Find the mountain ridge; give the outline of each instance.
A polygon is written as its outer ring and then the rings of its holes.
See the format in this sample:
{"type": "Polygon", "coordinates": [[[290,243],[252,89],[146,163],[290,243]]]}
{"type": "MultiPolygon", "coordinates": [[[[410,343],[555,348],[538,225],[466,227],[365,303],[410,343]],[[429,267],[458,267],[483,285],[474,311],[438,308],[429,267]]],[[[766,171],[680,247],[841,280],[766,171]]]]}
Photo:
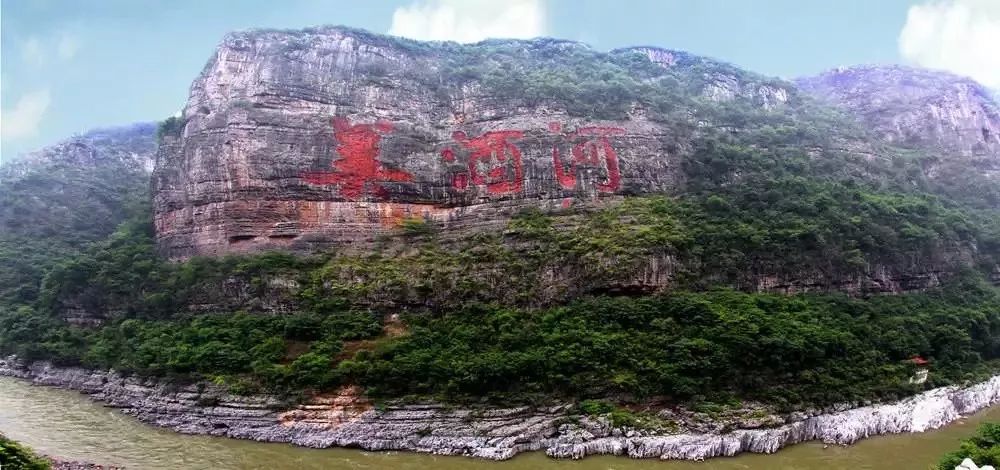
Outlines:
{"type": "MultiPolygon", "coordinates": [[[[783,83],[741,71],[730,65],[685,54],[681,63],[671,54],[669,61],[649,62],[637,66],[644,80],[674,79],[663,74],[680,73],[682,78],[700,81],[683,85],[701,88],[693,95],[682,87],[669,84],[651,90],[662,90],[663,96],[635,111],[644,115],[630,116],[632,109],[631,97],[639,94],[645,85],[624,73],[626,69],[615,62],[619,60],[630,60],[621,56],[632,55],[637,51],[623,49],[610,53],[595,52],[588,48],[582,48],[576,43],[545,39],[527,40],[500,40],[486,41],[469,46],[452,43],[425,43],[369,34],[341,28],[323,28],[294,33],[267,31],[260,32],[235,33],[228,36],[213,60],[192,87],[192,96],[184,114],[186,135],[177,143],[183,148],[160,153],[163,159],[182,159],[175,163],[166,162],[160,166],[166,178],[158,178],[157,198],[164,199],[156,205],[161,221],[159,231],[161,243],[168,254],[174,249],[179,256],[204,252],[198,245],[205,244],[204,250],[241,250],[247,246],[282,246],[282,239],[268,240],[265,235],[270,229],[263,226],[248,229],[228,228],[208,239],[185,235],[186,231],[200,232],[198,222],[184,222],[175,229],[170,220],[182,221],[191,217],[185,213],[193,207],[183,199],[196,200],[193,204],[200,205],[208,201],[221,207],[228,205],[225,193],[211,193],[208,188],[192,190],[184,175],[175,175],[168,172],[186,159],[185,152],[199,151],[199,145],[212,146],[212,152],[221,155],[232,154],[232,158],[215,167],[191,168],[192,172],[203,171],[204,175],[192,174],[188,177],[218,180],[225,177],[217,174],[221,166],[237,164],[245,158],[268,159],[264,152],[257,155],[228,151],[228,147],[212,142],[198,143],[196,132],[226,133],[228,124],[209,121],[224,116],[239,116],[229,107],[234,103],[244,107],[248,115],[241,119],[276,120],[269,127],[281,127],[286,116],[279,116],[282,110],[300,114],[291,118],[297,127],[302,125],[303,113],[309,113],[310,133],[306,135],[283,137],[279,134],[274,138],[299,140],[285,145],[307,145],[302,150],[296,148],[284,151],[281,164],[286,166],[278,178],[288,178],[284,173],[296,170],[287,166],[294,159],[303,160],[298,166],[307,169],[318,166],[314,154],[331,154],[335,160],[339,151],[327,143],[332,129],[321,124],[335,114],[346,112],[363,112],[376,116],[355,118],[352,122],[361,119],[385,119],[415,126],[411,129],[403,129],[404,136],[388,135],[380,138],[381,144],[390,146],[385,154],[375,158],[399,158],[399,152],[415,153],[403,157],[410,160],[420,158],[422,174],[414,174],[417,178],[416,185],[406,181],[389,182],[397,191],[408,191],[407,195],[396,199],[404,202],[409,199],[422,204],[430,203],[442,207],[468,204],[472,201],[458,193],[471,191],[472,200],[491,200],[494,196],[478,189],[482,184],[468,185],[455,179],[463,176],[468,179],[489,179],[472,169],[464,175],[450,172],[442,166],[438,154],[449,150],[440,148],[451,140],[447,136],[457,130],[441,132],[441,127],[450,126],[456,129],[466,129],[482,115],[488,121],[482,121],[479,126],[487,130],[498,128],[502,119],[514,119],[512,132],[524,134],[526,123],[534,128],[527,138],[540,141],[542,148],[533,149],[523,157],[532,161],[534,168],[522,170],[493,166],[492,171],[529,171],[529,180],[538,181],[537,185],[520,186],[522,181],[509,181],[526,195],[546,193],[548,199],[561,199],[556,194],[563,193],[568,195],[578,188],[568,183],[569,191],[560,188],[540,165],[553,165],[541,161],[547,158],[545,146],[552,146],[553,135],[563,131],[551,132],[550,125],[568,127],[567,132],[575,132],[573,126],[584,127],[591,125],[584,122],[556,122],[577,115],[609,119],[600,122],[599,126],[629,134],[628,140],[634,140],[651,132],[640,128],[655,126],[645,115],[653,112],[680,125],[669,125],[669,132],[690,134],[697,131],[698,121],[687,118],[678,104],[702,93],[711,101],[759,101],[764,108],[771,108],[789,100],[790,83],[783,83]],[[566,59],[554,76],[524,65],[529,61],[538,61],[536,67],[552,63],[553,57],[568,53],[565,44],[575,44],[569,52],[585,54],[579,59],[566,59]],[[588,72],[620,77],[617,81],[576,81],[594,85],[585,90],[568,81],[572,74],[585,73],[594,67],[599,67],[601,72],[588,72]],[[339,77],[337,88],[331,88],[313,72],[305,73],[291,72],[310,61],[325,67],[321,77],[339,77]],[[236,75],[228,75],[224,68],[236,66],[224,62],[231,56],[235,63],[251,63],[256,59],[265,68],[258,71],[246,70],[236,75]],[[615,106],[602,106],[598,108],[588,105],[586,94],[595,92],[610,96],[615,100],[615,106]],[[704,76],[697,71],[688,74],[684,70],[705,66],[720,68],[714,75],[704,76]],[[392,101],[401,90],[417,98],[402,106],[392,101]],[[395,142],[405,139],[433,144],[420,147],[411,146],[391,147],[395,142]],[[547,88],[534,91],[523,87],[524,80],[539,80],[547,88]],[[350,98],[349,93],[382,93],[383,98],[372,97],[372,101],[362,95],[350,98]],[[437,78],[438,74],[457,78],[461,83],[443,83],[437,78]],[[289,94],[284,96],[282,80],[291,80],[289,94]],[[535,106],[551,109],[540,115],[531,115],[535,106]],[[635,128],[630,131],[618,126],[628,123],[635,128]],[[483,82],[471,74],[484,73],[483,82]],[[681,66],[675,68],[663,67],[668,62],[681,66]],[[453,190],[447,190],[448,178],[452,179],[453,190]],[[493,90],[473,91],[478,87],[486,86],[493,90]],[[254,83],[249,81],[252,74],[259,76],[254,83]],[[342,57],[333,60],[349,62],[333,63],[328,61],[335,57],[342,57]],[[317,118],[324,112],[329,113],[317,123],[317,118]],[[240,243],[228,243],[227,236],[240,243]],[[662,114],[677,112],[677,117],[662,114]],[[298,156],[298,151],[310,154],[298,156]],[[180,245],[175,249],[169,247],[174,244],[180,245]],[[511,76],[511,72],[525,76],[511,76]],[[365,106],[375,106],[366,111],[365,106]],[[787,87],[781,88],[771,82],[787,87]]],[[[664,175],[665,181],[651,183],[662,191],[667,189],[664,185],[676,186],[676,160],[664,157],[681,152],[685,149],[669,150],[674,147],[687,145],[687,137],[679,136],[658,152],[664,165],[657,170],[631,179],[640,183],[659,174],[664,175]]],[[[321,238],[334,228],[323,228],[317,220],[305,220],[311,216],[288,213],[272,223],[276,224],[298,222],[301,235],[296,235],[295,229],[284,231],[293,240],[300,236],[315,235],[321,238]]],[[[267,183],[267,175],[254,176],[261,164],[250,161],[241,172],[249,172],[248,179],[239,184],[254,192],[259,185],[264,192],[273,183],[267,183]]],[[[308,200],[339,199],[336,191],[326,195],[317,191],[304,192],[289,184],[292,194],[282,195],[272,191],[268,197],[273,200],[300,197],[308,200]]],[[[408,216],[429,216],[438,220],[452,218],[456,214],[421,214],[421,208],[401,207],[388,210],[402,210],[408,216]]],[[[648,48],[639,49],[644,56],[662,54],[664,50],[655,50],[648,48]]],[[[462,163],[462,145],[478,145],[475,140],[453,148],[462,163]]],[[[377,233],[384,230],[377,226],[368,226],[368,230],[377,233]]],[[[378,202],[379,198],[366,193],[367,199],[378,202]]],[[[330,186],[321,186],[317,188],[325,193],[330,186]]],[[[607,173],[604,163],[597,171],[607,173]]],[[[401,165],[402,161],[388,161],[392,165],[401,165]]],[[[469,133],[468,138],[476,138],[475,131],[469,133]]],[[[235,141],[248,140],[234,135],[235,141]]],[[[520,175],[512,174],[509,178],[518,179],[520,175]]],[[[474,151],[470,158],[479,159],[474,151]]],[[[508,146],[506,151],[512,151],[515,147],[508,146]]],[[[346,182],[334,182],[333,187],[346,182]]],[[[320,165],[331,165],[320,160],[320,165]]],[[[521,196],[511,196],[514,201],[521,196]]],[[[584,192],[595,190],[582,188],[584,192]]],[[[628,173],[622,177],[629,180],[628,173]]],[[[266,144],[265,140],[255,145],[266,144]]],[[[648,145],[656,144],[650,140],[648,145]]]]}
{"type": "MultiPolygon", "coordinates": [[[[96,217],[97,239],[70,246],[43,210],[12,211],[13,226],[53,233],[13,240],[0,248],[33,271],[0,278],[0,355],[0,372],[98,391],[153,423],[216,434],[286,440],[313,445],[427,450],[499,458],[559,441],[551,455],[579,456],[653,442],[658,448],[635,456],[672,456],[691,439],[737,450],[738,436],[761,435],[769,451],[797,428],[807,439],[817,410],[862,407],[833,417],[828,436],[914,429],[907,411],[890,416],[869,405],[917,395],[935,400],[952,389],[930,389],[988,379],[1000,366],[1000,226],[995,183],[964,124],[980,96],[959,86],[959,100],[930,86],[925,94],[883,91],[879,74],[859,81],[849,99],[819,100],[792,84],[708,59],[648,47],[608,53],[556,40],[424,43],[344,29],[228,34],[193,84],[183,114],[160,123],[151,191],[111,219],[96,217]],[[890,139],[878,126],[911,112],[924,115],[923,95],[944,96],[938,113],[885,129],[909,131],[943,116],[935,139],[890,139]],[[890,96],[902,111],[868,115],[851,104],[890,96]],[[19,252],[33,238],[43,258],[26,260],[19,252]],[[300,434],[287,424],[298,421],[321,433],[300,434]],[[483,437],[500,419],[504,433],[483,437]],[[246,417],[244,402],[262,413],[246,417]]],[[[996,400],[994,379],[960,394],[979,405],[996,400]]],[[[63,179],[87,190],[106,188],[69,171],[63,179]]],[[[951,420],[958,409],[946,400],[936,413],[951,420]]],[[[719,454],[715,445],[688,456],[719,454]]]]}
{"type": "MultiPolygon", "coordinates": [[[[916,157],[878,135],[848,107],[823,104],[789,82],[752,73],[721,61],[650,46],[599,52],[574,42],[549,39],[485,41],[471,45],[443,42],[420,42],[331,27],[291,32],[241,32],[228,35],[194,84],[179,127],[160,149],[154,180],[154,215],[160,252],[173,259],[278,250],[307,253],[333,249],[364,253],[384,239],[398,237],[408,223],[423,223],[442,240],[461,240],[504,227],[519,212],[537,210],[557,214],[605,207],[628,197],[664,194],[674,198],[747,197],[723,194],[758,184],[760,191],[772,191],[779,178],[804,178],[825,186],[852,180],[871,190],[921,194],[950,191],[949,197],[971,197],[964,179],[916,157]]],[[[856,253],[849,245],[862,246],[863,274],[844,266],[793,267],[758,248],[743,250],[745,276],[721,273],[700,255],[678,263],[672,248],[634,266],[638,285],[623,279],[625,289],[656,290],[671,288],[682,275],[675,269],[696,271],[695,277],[748,289],[792,290],[841,285],[858,292],[921,289],[979,261],[982,245],[948,230],[925,239],[941,245],[919,250],[907,248],[900,233],[888,242],[915,254],[887,262],[873,252],[880,242],[846,241],[839,253],[856,253]]],[[[837,242],[815,234],[819,246],[837,242]]],[[[761,214],[770,209],[764,206],[742,208],[761,214]]]]}

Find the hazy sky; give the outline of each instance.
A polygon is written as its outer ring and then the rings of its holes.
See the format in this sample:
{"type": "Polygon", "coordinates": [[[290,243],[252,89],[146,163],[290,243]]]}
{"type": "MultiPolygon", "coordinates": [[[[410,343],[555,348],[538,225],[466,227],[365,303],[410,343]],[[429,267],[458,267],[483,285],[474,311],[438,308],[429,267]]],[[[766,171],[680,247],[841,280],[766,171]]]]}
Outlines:
{"type": "Polygon", "coordinates": [[[550,36],[584,41],[602,50],[631,45],[657,45],[715,57],[766,74],[785,77],[813,74],[837,66],[864,63],[907,63],[952,70],[1000,89],[1000,0],[354,0],[0,0],[0,92],[2,155],[7,159],[88,129],[164,118],[178,111],[186,101],[189,87],[226,31],[260,27],[297,28],[322,24],[340,24],[423,39],[451,39],[469,43],[487,36],[512,37],[550,36]]]}

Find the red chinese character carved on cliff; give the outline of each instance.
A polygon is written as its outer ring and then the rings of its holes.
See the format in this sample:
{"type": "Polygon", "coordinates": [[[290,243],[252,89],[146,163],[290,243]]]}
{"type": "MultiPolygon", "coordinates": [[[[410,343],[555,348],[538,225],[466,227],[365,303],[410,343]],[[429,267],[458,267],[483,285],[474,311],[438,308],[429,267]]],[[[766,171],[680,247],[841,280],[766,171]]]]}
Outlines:
{"type": "MultiPolygon", "coordinates": [[[[463,191],[471,184],[485,187],[491,195],[502,195],[516,193],[522,189],[523,177],[522,155],[518,147],[509,141],[523,137],[523,131],[513,130],[509,131],[493,131],[470,139],[464,132],[456,131],[452,138],[468,150],[468,171],[454,174],[452,180],[453,188],[463,191]]],[[[445,162],[455,162],[455,152],[451,149],[445,149],[441,154],[445,162]]]]}
{"type": "Polygon", "coordinates": [[[342,158],[332,163],[333,171],[303,173],[302,178],[311,184],[339,184],[340,194],[347,199],[356,200],[369,190],[369,184],[377,196],[386,197],[385,189],[380,186],[380,182],[413,182],[413,176],[407,172],[384,167],[378,159],[382,135],[392,132],[393,128],[391,123],[382,120],[373,124],[363,124],[351,125],[346,118],[336,116],[333,120],[334,134],[337,141],[336,151],[342,158]]]}
{"type": "MultiPolygon", "coordinates": [[[[594,168],[603,169],[608,177],[602,182],[595,184],[598,191],[608,193],[614,193],[620,189],[620,170],[617,155],[609,140],[609,136],[625,134],[624,129],[612,127],[583,127],[567,135],[576,143],[571,150],[572,160],[564,162],[558,145],[553,148],[553,161],[556,179],[562,188],[569,190],[576,189],[577,168],[594,168]]],[[[549,129],[554,132],[561,132],[561,125],[557,123],[549,123],[549,129]]]]}

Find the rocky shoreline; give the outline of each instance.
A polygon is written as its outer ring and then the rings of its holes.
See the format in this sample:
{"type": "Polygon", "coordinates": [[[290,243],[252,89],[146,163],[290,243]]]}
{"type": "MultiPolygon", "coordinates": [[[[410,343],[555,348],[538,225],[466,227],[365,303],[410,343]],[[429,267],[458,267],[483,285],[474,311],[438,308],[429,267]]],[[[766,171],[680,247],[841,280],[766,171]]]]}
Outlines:
{"type": "Polygon", "coordinates": [[[650,431],[614,427],[604,418],[570,415],[570,405],[544,408],[465,409],[431,405],[414,405],[377,407],[350,388],[335,394],[315,397],[305,404],[290,406],[273,396],[235,396],[212,384],[175,385],[161,381],[123,376],[115,372],[55,367],[45,363],[22,364],[13,358],[0,359],[0,375],[22,378],[36,384],[76,390],[147,423],[180,432],[273,442],[285,442],[308,447],[350,447],[371,450],[400,450],[501,460],[508,459],[521,452],[543,450],[551,457],[576,459],[595,454],[626,455],[633,458],[649,458],[697,460],[746,452],[771,453],[791,444],[813,440],[845,445],[873,435],[932,430],[1000,401],[1000,376],[966,388],[946,387],[931,390],[895,403],[769,417],[755,421],[740,421],[735,430],[705,431],[705,427],[689,426],[659,434],[650,431]]]}
{"type": "Polygon", "coordinates": [[[47,457],[52,466],[52,470],[124,470],[124,467],[120,467],[96,464],[88,462],[64,460],[54,457],[47,457]]]}

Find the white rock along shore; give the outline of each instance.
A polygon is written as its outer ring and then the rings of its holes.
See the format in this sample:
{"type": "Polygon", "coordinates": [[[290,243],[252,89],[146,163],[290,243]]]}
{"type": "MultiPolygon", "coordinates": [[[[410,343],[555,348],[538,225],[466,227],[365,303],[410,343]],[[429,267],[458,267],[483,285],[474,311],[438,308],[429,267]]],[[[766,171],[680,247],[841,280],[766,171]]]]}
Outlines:
{"type": "Polygon", "coordinates": [[[576,459],[595,454],[625,455],[634,458],[650,458],[699,460],[720,456],[732,456],[743,452],[772,453],[788,445],[813,440],[845,445],[873,435],[926,431],[940,427],[961,417],[1000,402],[1000,376],[965,388],[954,386],[934,389],[894,403],[881,404],[821,413],[795,413],[782,417],[772,416],[767,427],[716,432],[685,432],[657,435],[648,431],[612,427],[606,419],[570,415],[571,406],[468,409],[431,405],[376,406],[349,388],[337,394],[314,397],[304,404],[288,405],[273,396],[234,396],[211,384],[176,385],[157,380],[123,376],[115,372],[56,367],[44,363],[22,364],[14,358],[0,359],[0,375],[22,378],[36,384],[76,390],[147,423],[186,433],[295,444],[319,448],[337,446],[376,450],[401,450],[502,460],[511,458],[519,452],[543,450],[551,457],[576,459]]]}

